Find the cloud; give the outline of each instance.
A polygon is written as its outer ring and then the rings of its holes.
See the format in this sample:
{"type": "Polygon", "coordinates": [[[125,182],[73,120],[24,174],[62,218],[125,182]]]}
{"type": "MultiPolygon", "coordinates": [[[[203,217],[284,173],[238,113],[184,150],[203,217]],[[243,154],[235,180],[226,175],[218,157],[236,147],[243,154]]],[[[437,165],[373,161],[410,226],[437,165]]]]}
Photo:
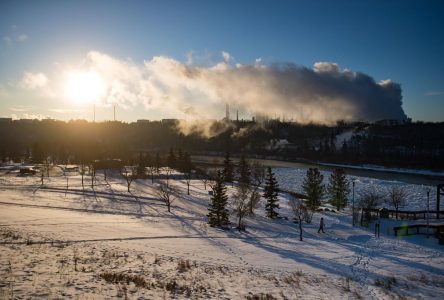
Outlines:
{"type": "Polygon", "coordinates": [[[17,37],[17,41],[20,42],[26,42],[24,41],[28,40],[28,36],[25,34],[21,34],[17,37]]]}
{"type": "Polygon", "coordinates": [[[9,36],[5,36],[3,37],[3,41],[7,46],[11,46],[12,44],[12,40],[9,36]]]}
{"type": "Polygon", "coordinates": [[[49,81],[48,77],[43,73],[24,72],[24,74],[18,86],[27,89],[37,89],[46,87],[48,85],[49,81]]]}
{"type": "Polygon", "coordinates": [[[71,109],[55,108],[50,108],[52,109],[48,109],[48,111],[57,113],[62,114],[68,114],[75,113],[84,112],[84,110],[78,109],[71,109]]]}
{"type": "Polygon", "coordinates": [[[25,112],[30,110],[34,108],[31,106],[22,105],[18,105],[14,107],[10,107],[9,110],[16,112],[25,112]]]}
{"type": "Polygon", "coordinates": [[[8,93],[5,87],[1,84],[0,85],[0,99],[2,99],[8,97],[8,93]]]}
{"type": "Polygon", "coordinates": [[[296,121],[302,123],[312,122],[326,124],[332,124],[339,120],[353,121],[357,120],[370,121],[385,119],[405,119],[406,115],[402,108],[402,90],[400,85],[390,80],[377,81],[369,75],[341,68],[338,64],[330,62],[318,62],[311,68],[289,63],[278,63],[267,65],[258,60],[251,64],[231,64],[232,58],[227,52],[223,61],[207,66],[187,64],[165,56],[156,56],[140,65],[128,60],[121,60],[100,52],[94,51],[87,54],[87,66],[101,75],[106,81],[107,91],[103,101],[107,103],[115,103],[127,107],[143,104],[146,108],[155,107],[167,110],[173,115],[175,112],[187,119],[218,119],[224,115],[225,102],[233,108],[253,115],[272,116],[276,115],[291,117],[296,121]]]}
{"type": "Polygon", "coordinates": [[[444,95],[444,91],[431,91],[433,92],[429,92],[425,93],[425,96],[442,96],[444,95]]]}
{"type": "Polygon", "coordinates": [[[222,56],[224,60],[225,63],[229,63],[232,59],[232,57],[228,52],[224,51],[222,51],[222,56]]]}

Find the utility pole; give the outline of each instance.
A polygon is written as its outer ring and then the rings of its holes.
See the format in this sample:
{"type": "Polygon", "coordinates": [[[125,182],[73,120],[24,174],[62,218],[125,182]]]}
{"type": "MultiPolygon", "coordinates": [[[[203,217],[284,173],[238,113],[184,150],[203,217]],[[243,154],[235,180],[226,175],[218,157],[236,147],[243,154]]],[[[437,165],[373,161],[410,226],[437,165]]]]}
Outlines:
{"type": "Polygon", "coordinates": [[[355,180],[352,180],[352,226],[355,226],[355,180]]]}

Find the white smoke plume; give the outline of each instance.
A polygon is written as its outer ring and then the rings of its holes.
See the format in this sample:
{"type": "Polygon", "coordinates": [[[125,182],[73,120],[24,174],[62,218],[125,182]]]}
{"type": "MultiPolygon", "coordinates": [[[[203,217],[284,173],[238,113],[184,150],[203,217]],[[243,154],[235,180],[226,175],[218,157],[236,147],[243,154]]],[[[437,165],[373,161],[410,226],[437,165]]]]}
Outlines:
{"type": "Polygon", "coordinates": [[[260,59],[251,64],[232,64],[232,56],[224,52],[222,61],[209,66],[190,65],[164,56],[156,56],[140,65],[127,60],[123,61],[99,52],[89,52],[87,60],[90,68],[100,73],[107,83],[107,92],[103,102],[114,103],[124,106],[132,106],[142,102],[146,108],[159,107],[178,112],[184,119],[218,119],[223,116],[225,103],[251,115],[278,116],[286,115],[301,123],[311,123],[332,124],[338,120],[353,121],[357,120],[370,121],[385,119],[405,120],[406,116],[402,108],[402,91],[400,85],[389,80],[376,82],[371,76],[362,73],[340,68],[337,64],[329,62],[316,62],[312,69],[290,63],[281,63],[269,65],[263,65],[260,59]]]}

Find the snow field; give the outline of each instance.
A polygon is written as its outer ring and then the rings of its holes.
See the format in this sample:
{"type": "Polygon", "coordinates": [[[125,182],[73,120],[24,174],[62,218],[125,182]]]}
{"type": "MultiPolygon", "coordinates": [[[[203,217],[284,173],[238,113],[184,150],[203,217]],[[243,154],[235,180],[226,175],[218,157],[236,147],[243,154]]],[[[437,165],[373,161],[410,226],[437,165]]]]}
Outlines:
{"type": "MultiPolygon", "coordinates": [[[[316,213],[312,224],[304,224],[304,242],[299,242],[297,225],[290,220],[269,220],[264,217],[263,205],[258,209],[256,217],[247,219],[247,232],[241,234],[235,230],[220,230],[207,226],[206,218],[209,196],[200,180],[192,180],[190,195],[186,195],[186,184],[184,180],[169,180],[178,192],[177,200],[172,204],[171,214],[167,212],[166,207],[155,195],[150,179],[134,181],[128,194],[125,180],[113,173],[106,182],[102,174],[98,174],[94,189],[90,187],[90,177],[85,175],[85,190],[81,187],[80,176],[70,176],[68,190],[65,179],[62,175],[47,178],[42,188],[38,177],[21,177],[14,174],[3,174],[0,178],[0,298],[14,297],[104,299],[116,297],[133,299],[182,298],[247,299],[275,298],[280,299],[354,299],[433,298],[444,294],[444,249],[433,239],[419,237],[396,239],[385,234],[379,239],[375,239],[371,231],[351,226],[348,212],[334,213],[330,212],[316,213]],[[325,219],[327,227],[326,234],[317,234],[317,226],[321,215],[325,219]]],[[[299,173],[301,181],[306,171],[277,169],[276,173],[281,187],[298,187],[299,173]]],[[[287,196],[280,195],[281,216],[291,217],[287,196]]],[[[362,186],[373,184],[382,189],[391,183],[359,177],[362,186]]],[[[412,191],[421,187],[412,186],[412,191]]]]}

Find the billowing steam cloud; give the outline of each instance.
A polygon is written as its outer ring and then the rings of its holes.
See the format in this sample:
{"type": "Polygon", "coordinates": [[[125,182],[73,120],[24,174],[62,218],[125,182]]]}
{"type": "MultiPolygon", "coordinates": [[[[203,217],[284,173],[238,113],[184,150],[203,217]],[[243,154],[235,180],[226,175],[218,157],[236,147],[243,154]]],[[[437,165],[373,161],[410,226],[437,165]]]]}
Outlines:
{"type": "Polygon", "coordinates": [[[362,73],[340,68],[337,64],[328,62],[317,62],[312,69],[289,63],[283,64],[264,65],[258,60],[252,65],[231,64],[232,60],[228,53],[224,53],[224,61],[210,67],[188,65],[164,56],[155,57],[140,66],[128,61],[123,61],[98,52],[89,52],[88,57],[89,67],[102,74],[107,84],[107,93],[105,101],[126,106],[142,103],[148,108],[153,106],[174,109],[181,112],[183,116],[189,119],[219,118],[223,116],[225,103],[251,115],[274,116],[286,116],[302,123],[312,122],[330,124],[340,120],[351,121],[355,120],[372,121],[384,119],[393,119],[404,120],[406,116],[402,108],[402,91],[400,85],[389,80],[377,82],[371,77],[362,73]]]}

